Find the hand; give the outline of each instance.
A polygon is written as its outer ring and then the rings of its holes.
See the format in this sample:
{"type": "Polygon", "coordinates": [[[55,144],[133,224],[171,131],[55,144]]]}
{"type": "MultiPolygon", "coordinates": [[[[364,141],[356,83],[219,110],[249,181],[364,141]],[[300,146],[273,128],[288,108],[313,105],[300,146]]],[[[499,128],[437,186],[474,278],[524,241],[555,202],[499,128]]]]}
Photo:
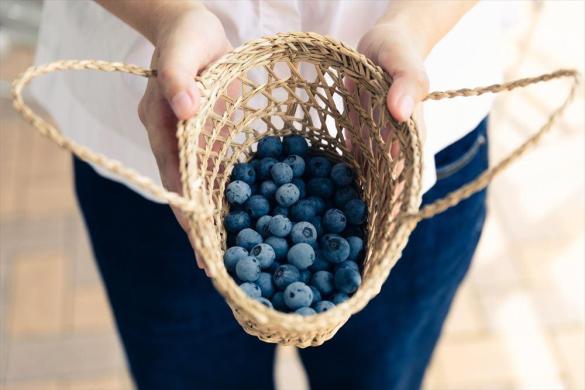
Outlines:
{"type": "MultiPolygon", "coordinates": [[[[220,21],[211,13],[203,8],[199,7],[187,12],[181,11],[175,16],[168,16],[162,19],[153,39],[156,48],[152,60],[151,67],[157,70],[157,77],[149,79],[146,90],[138,108],[138,114],[147,131],[150,144],[156,160],[164,188],[179,193],[183,192],[179,171],[178,143],[176,136],[176,124],[178,120],[188,119],[197,113],[199,104],[200,95],[194,80],[195,76],[209,64],[220,57],[231,49],[220,21]]],[[[172,209],[183,229],[188,232],[188,223],[185,217],[179,210],[172,209]]]]}

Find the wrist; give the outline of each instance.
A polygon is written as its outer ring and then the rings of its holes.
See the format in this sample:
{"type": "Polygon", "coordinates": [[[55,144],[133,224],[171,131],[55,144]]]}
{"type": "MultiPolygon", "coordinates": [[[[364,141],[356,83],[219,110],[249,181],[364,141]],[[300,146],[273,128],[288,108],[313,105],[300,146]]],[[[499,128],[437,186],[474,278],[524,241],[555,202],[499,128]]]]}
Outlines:
{"type": "Polygon", "coordinates": [[[147,28],[144,35],[155,47],[175,28],[179,20],[187,15],[198,12],[209,12],[206,8],[200,1],[189,0],[187,1],[173,1],[161,3],[157,3],[156,7],[153,13],[155,16],[147,28]]]}

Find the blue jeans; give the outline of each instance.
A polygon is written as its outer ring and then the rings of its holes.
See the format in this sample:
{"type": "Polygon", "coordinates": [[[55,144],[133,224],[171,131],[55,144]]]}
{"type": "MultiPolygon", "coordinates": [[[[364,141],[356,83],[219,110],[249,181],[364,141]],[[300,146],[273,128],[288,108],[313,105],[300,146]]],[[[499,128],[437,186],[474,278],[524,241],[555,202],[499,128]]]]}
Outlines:
{"type": "MultiPolygon", "coordinates": [[[[75,159],[74,165],[77,196],[88,230],[96,260],[105,285],[133,377],[139,389],[273,389],[274,345],[263,343],[243,332],[223,300],[203,273],[197,269],[189,243],[168,206],[152,203],[122,185],[101,177],[87,164],[75,159]]],[[[419,387],[454,296],[468,269],[482,230],[486,212],[484,190],[440,215],[420,223],[412,234],[402,257],[392,271],[380,294],[342,328],[334,338],[320,347],[300,350],[312,389],[415,389],[419,387]]],[[[486,123],[485,119],[474,131],[436,155],[438,182],[422,199],[427,204],[468,182],[488,166],[486,123]]]]}

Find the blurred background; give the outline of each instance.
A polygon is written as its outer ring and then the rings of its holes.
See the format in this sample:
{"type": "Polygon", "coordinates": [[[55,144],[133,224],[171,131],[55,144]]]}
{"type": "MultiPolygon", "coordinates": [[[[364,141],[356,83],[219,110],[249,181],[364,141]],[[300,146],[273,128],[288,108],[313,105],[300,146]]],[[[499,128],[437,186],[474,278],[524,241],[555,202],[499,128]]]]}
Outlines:
{"type": "MultiPolygon", "coordinates": [[[[584,91],[581,85],[575,101],[541,145],[495,181],[490,190],[490,214],[472,269],[458,294],[425,381],[425,389],[585,389],[585,144],[584,91]]],[[[32,63],[42,1],[1,1],[0,11],[0,389],[133,389],[106,299],[95,267],[72,188],[70,156],[39,136],[12,111],[9,90],[10,80],[32,63]]],[[[584,69],[585,3],[581,1],[525,1],[517,4],[517,13],[509,18],[506,43],[507,79],[536,75],[562,67],[584,69]]],[[[491,120],[492,158],[496,161],[542,124],[549,112],[562,101],[567,85],[560,82],[498,97],[491,120]]],[[[294,349],[281,348],[276,365],[278,388],[298,390],[308,388],[294,349]]]]}

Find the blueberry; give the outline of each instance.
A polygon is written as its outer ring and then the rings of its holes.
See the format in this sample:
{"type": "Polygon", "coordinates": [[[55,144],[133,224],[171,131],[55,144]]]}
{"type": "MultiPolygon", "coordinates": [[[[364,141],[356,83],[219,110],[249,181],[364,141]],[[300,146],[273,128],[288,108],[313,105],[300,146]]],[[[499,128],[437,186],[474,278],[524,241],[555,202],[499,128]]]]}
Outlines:
{"type": "Polygon", "coordinates": [[[346,238],[350,246],[350,253],[348,259],[349,260],[353,261],[357,261],[361,256],[364,246],[363,240],[359,237],[355,236],[351,236],[346,238]]]}
{"type": "Polygon", "coordinates": [[[251,256],[247,256],[240,259],[237,263],[235,269],[237,277],[242,281],[247,282],[253,282],[257,280],[259,276],[260,272],[260,267],[259,262],[256,258],[251,256]]]}
{"type": "Polygon", "coordinates": [[[334,275],[327,271],[319,271],[314,273],[309,284],[319,290],[322,295],[328,295],[332,293],[334,289],[334,275]]]}
{"type": "Polygon", "coordinates": [[[317,312],[313,309],[309,307],[302,307],[296,310],[295,309],[295,313],[300,315],[305,316],[315,315],[316,313],[317,312]]]}
{"type": "Polygon", "coordinates": [[[258,192],[258,185],[257,183],[253,183],[249,185],[251,190],[251,195],[256,195],[258,192]]]}
{"type": "Polygon", "coordinates": [[[232,212],[228,214],[224,217],[224,225],[227,232],[233,233],[237,233],[241,230],[247,228],[251,226],[251,219],[247,212],[242,211],[237,212],[232,212]]]}
{"type": "Polygon", "coordinates": [[[291,183],[295,185],[298,188],[299,192],[299,198],[301,199],[305,198],[306,194],[306,186],[304,180],[303,180],[299,178],[294,178],[291,183]]]}
{"type": "Polygon", "coordinates": [[[329,270],[331,266],[331,263],[323,259],[322,255],[320,250],[315,250],[315,260],[313,264],[311,265],[310,269],[312,272],[323,271],[329,270]]]}
{"type": "Polygon", "coordinates": [[[347,221],[345,215],[341,210],[333,208],[326,211],[324,215],[322,220],[323,226],[325,230],[331,233],[341,233],[345,229],[347,221]]]}
{"type": "Polygon", "coordinates": [[[296,244],[301,243],[306,243],[310,245],[316,244],[317,240],[317,232],[315,228],[311,223],[307,222],[297,222],[293,227],[290,234],[291,241],[296,244]]]}
{"type": "Polygon", "coordinates": [[[291,232],[292,226],[292,222],[285,216],[279,215],[275,215],[271,220],[269,226],[269,232],[273,235],[279,237],[285,237],[291,232]]]}
{"type": "Polygon", "coordinates": [[[300,281],[306,284],[309,283],[310,279],[312,275],[311,271],[310,271],[307,269],[304,269],[300,270],[300,281]]]}
{"type": "Polygon", "coordinates": [[[288,311],[286,305],[284,301],[284,293],[282,292],[276,292],[272,298],[272,302],[273,306],[276,310],[284,311],[288,311]]]}
{"type": "Polygon", "coordinates": [[[293,154],[303,156],[307,153],[309,147],[305,138],[299,135],[290,135],[283,138],[283,144],[285,153],[289,154],[293,154]]]}
{"type": "Polygon", "coordinates": [[[305,243],[297,243],[291,247],[287,255],[287,259],[289,263],[297,267],[298,269],[303,270],[307,268],[312,265],[315,259],[315,255],[314,250],[309,244],[305,243]]]}
{"type": "Polygon", "coordinates": [[[266,180],[261,183],[259,189],[259,194],[263,196],[267,199],[272,199],[274,196],[278,187],[277,186],[274,182],[270,180],[266,180]]]}
{"type": "Polygon", "coordinates": [[[314,208],[317,215],[321,215],[326,209],[326,202],[321,198],[317,196],[311,196],[307,198],[307,199],[314,208]]]}
{"type": "Polygon", "coordinates": [[[337,163],[332,167],[330,175],[331,179],[335,182],[336,185],[341,187],[350,185],[355,179],[355,175],[353,171],[350,166],[345,163],[337,163]]]}
{"type": "Polygon", "coordinates": [[[335,192],[334,197],[334,204],[337,208],[342,209],[348,201],[354,199],[358,199],[359,195],[357,191],[354,187],[349,186],[340,188],[335,192]]]}
{"type": "Polygon", "coordinates": [[[266,238],[265,243],[269,245],[274,249],[277,260],[281,260],[285,259],[288,252],[288,248],[289,248],[287,240],[284,238],[273,236],[266,238]]]}
{"type": "Polygon", "coordinates": [[[274,164],[270,170],[271,176],[274,182],[278,185],[280,185],[291,182],[293,178],[293,171],[291,167],[287,164],[282,162],[277,162],[279,163],[274,164]]]}
{"type": "Polygon", "coordinates": [[[261,296],[261,291],[259,287],[256,284],[248,282],[247,282],[240,284],[240,288],[250,297],[254,299],[260,298],[261,296]]]}
{"type": "Polygon", "coordinates": [[[228,272],[235,272],[235,267],[238,261],[242,258],[248,256],[248,251],[241,247],[237,246],[234,246],[228,249],[227,249],[223,256],[224,264],[228,272]]]}
{"type": "Polygon", "coordinates": [[[348,237],[354,236],[363,239],[364,234],[363,229],[360,225],[354,225],[348,224],[350,225],[347,225],[345,230],[342,232],[343,236],[348,237]]]}
{"type": "Polygon", "coordinates": [[[328,198],[332,196],[334,191],[334,185],[332,181],[328,178],[317,177],[310,179],[307,183],[307,193],[310,195],[317,196],[323,198],[328,198]]]}
{"type": "Polygon", "coordinates": [[[273,307],[272,303],[267,299],[263,297],[259,298],[257,298],[258,303],[259,302],[263,305],[267,307],[272,309],[273,307]]]}
{"type": "Polygon", "coordinates": [[[275,271],[281,264],[276,261],[275,261],[269,266],[264,270],[272,275],[275,271]]]}
{"type": "Polygon", "coordinates": [[[345,293],[341,293],[343,292],[334,294],[331,300],[336,305],[338,305],[344,302],[349,299],[349,296],[345,293]]]}
{"type": "Polygon", "coordinates": [[[290,209],[290,216],[291,220],[296,221],[304,221],[308,220],[313,217],[317,214],[314,204],[308,199],[303,199],[294,204],[290,209]]]}
{"type": "Polygon", "coordinates": [[[272,281],[272,277],[269,273],[265,272],[261,272],[257,280],[256,279],[256,283],[260,289],[262,297],[266,298],[270,298],[274,293],[274,286],[272,281]]]}
{"type": "Polygon", "coordinates": [[[258,178],[258,171],[260,163],[260,159],[255,158],[251,160],[248,163],[252,166],[256,173],[256,174],[258,178]]]}
{"type": "Polygon", "coordinates": [[[266,215],[264,215],[257,220],[256,225],[256,231],[261,234],[262,237],[265,238],[269,236],[269,224],[272,219],[272,216],[266,215]]]}
{"type": "Polygon", "coordinates": [[[288,217],[289,211],[290,210],[286,207],[285,207],[278,205],[273,208],[272,213],[273,216],[281,215],[287,217],[288,217]]]}
{"type": "Polygon", "coordinates": [[[307,165],[307,170],[309,175],[313,177],[319,177],[324,178],[329,176],[331,169],[331,163],[326,157],[320,156],[315,156],[310,158],[307,165]]]}
{"type": "Polygon", "coordinates": [[[335,307],[335,304],[329,301],[323,300],[324,301],[317,302],[313,307],[316,312],[319,313],[325,312],[335,307]]]}
{"type": "Polygon", "coordinates": [[[324,259],[332,263],[340,263],[344,261],[349,257],[350,249],[349,243],[342,237],[338,235],[334,234],[325,234],[321,239],[321,244],[322,254],[324,259]]]}
{"type": "Polygon", "coordinates": [[[231,176],[232,180],[239,180],[244,182],[250,185],[254,183],[256,179],[255,171],[253,165],[245,163],[237,163],[234,167],[231,176]]]}
{"type": "Polygon", "coordinates": [[[259,179],[267,179],[271,178],[271,176],[270,171],[274,164],[278,162],[275,158],[269,157],[268,157],[261,159],[257,169],[259,179]]]}
{"type": "Polygon", "coordinates": [[[246,211],[250,214],[251,217],[256,218],[263,216],[268,214],[270,210],[270,205],[267,199],[260,195],[252,195],[245,204],[246,211]]]}
{"type": "Polygon", "coordinates": [[[284,297],[285,303],[290,309],[294,310],[298,309],[302,307],[307,307],[311,305],[313,299],[313,295],[311,289],[305,284],[301,282],[293,282],[287,286],[284,292],[284,297]]]}
{"type": "Polygon", "coordinates": [[[251,189],[249,185],[245,182],[240,180],[235,180],[228,184],[226,191],[226,198],[230,204],[243,204],[248,200],[251,195],[251,189]]]}
{"type": "Polygon", "coordinates": [[[353,269],[349,268],[339,269],[335,274],[335,287],[340,291],[349,294],[355,292],[358,288],[361,283],[361,277],[359,272],[353,269]]]}
{"type": "Polygon", "coordinates": [[[335,272],[339,271],[337,270],[348,268],[353,269],[359,272],[359,268],[358,264],[353,261],[347,260],[343,262],[336,265],[335,268],[335,272]]]}
{"type": "Polygon", "coordinates": [[[300,273],[298,269],[294,266],[289,264],[284,264],[279,266],[274,273],[273,278],[274,283],[276,287],[282,290],[292,283],[300,280],[300,273]]]}
{"type": "Polygon", "coordinates": [[[305,162],[303,158],[297,155],[290,155],[284,159],[283,162],[291,167],[293,174],[293,176],[298,178],[302,176],[305,170],[305,162]]]}
{"type": "Polygon", "coordinates": [[[307,222],[311,223],[315,228],[318,236],[319,236],[323,235],[324,231],[322,224],[322,219],[320,216],[316,215],[308,219],[307,222]]]}
{"type": "Polygon", "coordinates": [[[259,262],[260,267],[264,269],[269,267],[275,260],[276,255],[274,249],[269,245],[265,243],[261,243],[253,247],[250,251],[249,255],[255,257],[259,262]]]}
{"type": "Polygon", "coordinates": [[[236,242],[237,246],[243,247],[244,249],[249,250],[256,245],[263,242],[261,235],[254,230],[250,228],[245,228],[238,233],[236,237],[236,242]]]}
{"type": "Polygon", "coordinates": [[[300,196],[300,192],[298,188],[294,184],[290,183],[286,183],[278,188],[275,194],[275,198],[277,202],[280,206],[287,207],[291,206],[298,201],[300,196]]]}
{"type": "Polygon", "coordinates": [[[257,156],[261,158],[268,157],[274,157],[274,158],[278,157],[282,154],[283,146],[281,141],[279,137],[275,136],[267,136],[263,138],[258,142],[257,152],[257,156]]]}
{"type": "Polygon", "coordinates": [[[310,286],[311,289],[313,293],[313,304],[314,304],[322,300],[322,298],[321,294],[319,290],[313,286],[310,286]]]}
{"type": "Polygon", "coordinates": [[[350,224],[358,225],[363,223],[366,219],[367,209],[366,204],[362,200],[358,199],[352,199],[345,204],[344,211],[347,219],[350,224]]]}

